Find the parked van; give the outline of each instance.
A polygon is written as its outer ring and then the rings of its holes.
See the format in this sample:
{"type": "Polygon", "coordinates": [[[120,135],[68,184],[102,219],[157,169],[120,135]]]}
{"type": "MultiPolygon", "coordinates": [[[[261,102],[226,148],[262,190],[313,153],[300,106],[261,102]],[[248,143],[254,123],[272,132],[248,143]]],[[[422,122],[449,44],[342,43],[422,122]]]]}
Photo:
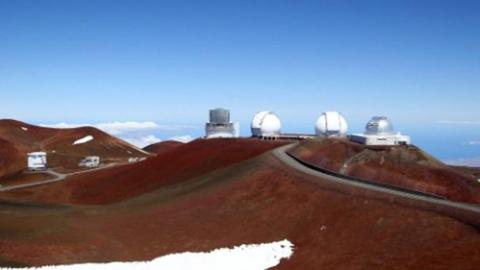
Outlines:
{"type": "Polygon", "coordinates": [[[47,168],[47,156],[46,152],[31,152],[33,153],[28,153],[27,158],[27,162],[28,170],[33,171],[37,171],[46,170],[47,168]]]}
{"type": "Polygon", "coordinates": [[[84,167],[93,168],[98,167],[100,164],[100,157],[96,156],[87,156],[89,157],[85,157],[79,164],[80,167],[84,167]]]}

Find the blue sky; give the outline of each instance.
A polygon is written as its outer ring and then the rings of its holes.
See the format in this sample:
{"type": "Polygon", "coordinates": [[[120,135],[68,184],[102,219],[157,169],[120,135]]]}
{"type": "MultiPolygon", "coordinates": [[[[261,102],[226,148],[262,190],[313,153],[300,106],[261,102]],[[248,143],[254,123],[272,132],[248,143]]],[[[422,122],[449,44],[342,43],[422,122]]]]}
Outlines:
{"type": "Polygon", "coordinates": [[[95,1],[48,1],[0,0],[0,117],[17,119],[35,123],[94,123],[118,121],[152,121],[164,125],[198,125],[198,128],[154,133],[158,137],[189,134],[199,136],[209,108],[220,106],[231,108],[234,119],[241,122],[243,134],[248,135],[248,124],[255,111],[263,109],[273,110],[281,117],[286,131],[311,131],[316,117],[321,111],[338,110],[346,116],[353,132],[359,132],[371,115],[388,115],[398,129],[413,134],[413,141],[443,159],[480,158],[480,145],[472,143],[480,140],[480,15],[480,1],[355,1],[338,0],[312,1],[95,1]]]}

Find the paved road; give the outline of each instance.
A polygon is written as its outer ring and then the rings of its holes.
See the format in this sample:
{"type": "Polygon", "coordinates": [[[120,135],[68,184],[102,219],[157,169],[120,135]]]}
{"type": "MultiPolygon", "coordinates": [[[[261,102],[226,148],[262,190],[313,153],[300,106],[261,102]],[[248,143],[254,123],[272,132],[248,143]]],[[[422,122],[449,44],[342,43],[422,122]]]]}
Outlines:
{"type": "Polygon", "coordinates": [[[51,169],[45,170],[47,171],[39,172],[40,173],[47,173],[53,176],[53,178],[47,180],[31,183],[22,184],[13,186],[9,186],[0,188],[0,192],[9,191],[27,188],[43,185],[61,181],[64,181],[67,177],[71,176],[76,175],[87,173],[94,171],[106,169],[120,164],[113,163],[107,165],[92,169],[77,172],[64,174],[62,173],[57,172],[51,169]]]}
{"type": "Polygon", "coordinates": [[[296,144],[292,144],[280,147],[273,150],[273,154],[287,165],[290,167],[307,174],[318,177],[322,180],[369,190],[375,191],[409,199],[426,202],[437,205],[445,206],[478,214],[480,214],[480,206],[464,203],[455,202],[447,200],[434,198],[417,194],[392,189],[367,183],[359,182],[334,176],[320,172],[305,166],[287,154],[286,151],[287,150],[296,144]]]}

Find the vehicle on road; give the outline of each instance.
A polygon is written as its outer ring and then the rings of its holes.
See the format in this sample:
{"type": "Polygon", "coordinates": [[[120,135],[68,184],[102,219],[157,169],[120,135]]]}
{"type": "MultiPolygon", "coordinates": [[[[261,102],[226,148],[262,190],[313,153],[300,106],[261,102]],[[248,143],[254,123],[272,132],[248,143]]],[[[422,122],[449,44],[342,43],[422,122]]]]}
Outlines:
{"type": "Polygon", "coordinates": [[[96,156],[88,156],[84,158],[79,164],[80,167],[96,168],[97,167],[100,165],[100,157],[96,156]]]}
{"type": "Polygon", "coordinates": [[[31,152],[33,153],[28,153],[27,158],[27,167],[29,171],[42,171],[47,170],[48,165],[47,162],[47,156],[46,152],[31,152]]]}

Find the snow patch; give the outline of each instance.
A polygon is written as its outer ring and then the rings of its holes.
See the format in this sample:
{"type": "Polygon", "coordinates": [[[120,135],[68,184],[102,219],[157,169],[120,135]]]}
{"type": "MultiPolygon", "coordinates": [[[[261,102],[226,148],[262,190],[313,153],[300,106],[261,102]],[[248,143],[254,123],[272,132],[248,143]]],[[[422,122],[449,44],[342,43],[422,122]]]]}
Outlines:
{"type": "Polygon", "coordinates": [[[76,140],[73,144],[74,145],[83,144],[93,140],[94,138],[93,136],[89,135],[87,136],[86,136],[80,139],[76,140]]]}
{"type": "Polygon", "coordinates": [[[20,128],[24,131],[28,131],[28,128],[24,127],[22,127],[20,128]]]}
{"type": "MultiPolygon", "coordinates": [[[[253,270],[268,269],[279,264],[282,259],[287,259],[291,257],[293,253],[293,244],[287,240],[264,244],[260,244],[244,245],[230,249],[228,248],[217,249],[206,253],[194,253],[190,252],[168,255],[146,262],[119,262],[100,264],[91,263],[87,264],[66,265],[56,266],[49,266],[37,268],[21,268],[24,269],[53,270],[109,270],[116,269],[121,270],[134,269],[157,270],[155,269],[170,270],[186,269],[207,270],[223,270],[227,269],[232,270],[253,270]]],[[[0,268],[0,270],[10,269],[12,268],[0,268]]]]}

